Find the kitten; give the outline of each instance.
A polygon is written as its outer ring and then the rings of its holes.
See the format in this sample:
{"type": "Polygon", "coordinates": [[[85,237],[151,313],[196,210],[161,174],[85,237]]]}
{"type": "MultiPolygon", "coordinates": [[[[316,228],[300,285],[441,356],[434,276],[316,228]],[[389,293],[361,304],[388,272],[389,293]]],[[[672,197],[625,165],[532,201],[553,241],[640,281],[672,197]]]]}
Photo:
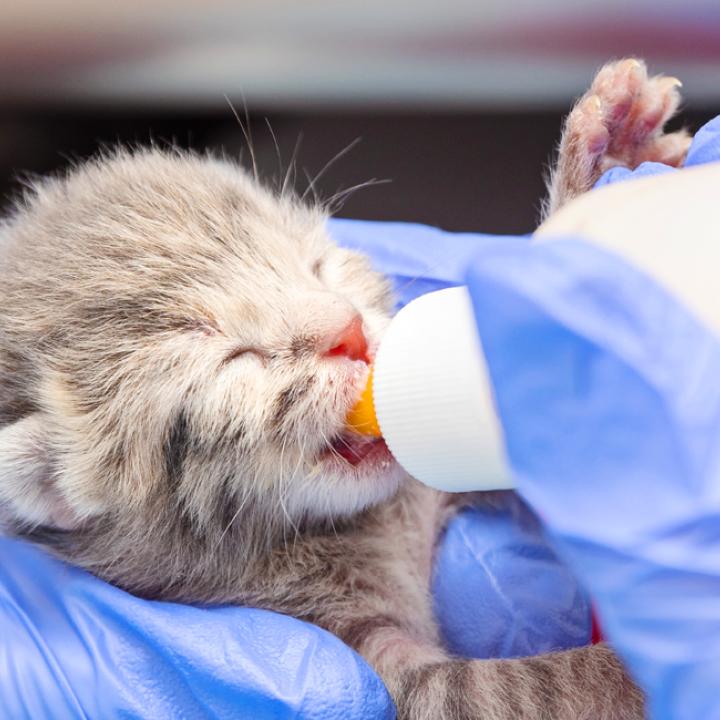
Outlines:
{"type": "MultiPolygon", "coordinates": [[[[435,492],[405,476],[381,441],[362,439],[343,431],[344,418],[367,377],[367,364],[392,313],[390,288],[361,255],[336,247],[326,235],[324,210],[270,192],[232,164],[216,159],[150,150],[101,157],[60,178],[39,183],[2,228],[0,328],[0,501],[11,514],[12,531],[140,596],[190,602],[231,602],[271,609],[324,626],[362,654],[379,672],[394,698],[401,720],[643,718],[643,698],[610,650],[602,645],[516,660],[465,660],[444,651],[433,616],[429,591],[435,541],[449,517],[468,499],[435,492]]],[[[689,141],[684,133],[664,135],[660,129],[679,104],[676,86],[667,79],[648,79],[643,64],[627,61],[606,66],[567,119],[550,193],[550,210],[589,188],[604,168],[651,158],[680,164],[689,141]]]]}

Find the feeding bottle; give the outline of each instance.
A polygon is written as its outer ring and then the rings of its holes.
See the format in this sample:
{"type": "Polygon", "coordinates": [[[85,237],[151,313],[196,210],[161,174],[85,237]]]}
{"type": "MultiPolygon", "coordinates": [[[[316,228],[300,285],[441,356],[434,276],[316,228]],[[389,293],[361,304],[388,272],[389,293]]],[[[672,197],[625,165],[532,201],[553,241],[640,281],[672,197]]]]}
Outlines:
{"type": "Polygon", "coordinates": [[[348,415],[347,425],[356,432],[383,438],[396,460],[413,476],[428,485],[447,492],[512,488],[512,480],[506,463],[500,423],[496,414],[492,391],[467,288],[454,287],[423,295],[401,309],[388,327],[375,357],[367,385],[359,401],[348,415]]]}

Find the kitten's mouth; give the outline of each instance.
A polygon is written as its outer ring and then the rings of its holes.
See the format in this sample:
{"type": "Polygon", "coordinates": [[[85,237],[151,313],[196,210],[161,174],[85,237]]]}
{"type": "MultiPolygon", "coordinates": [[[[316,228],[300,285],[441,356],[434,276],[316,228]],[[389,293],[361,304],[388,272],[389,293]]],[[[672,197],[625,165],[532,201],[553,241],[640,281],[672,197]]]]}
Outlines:
{"type": "Polygon", "coordinates": [[[352,466],[356,466],[372,456],[389,455],[389,451],[383,439],[367,437],[351,432],[342,432],[331,441],[325,454],[343,460],[352,466]]]}

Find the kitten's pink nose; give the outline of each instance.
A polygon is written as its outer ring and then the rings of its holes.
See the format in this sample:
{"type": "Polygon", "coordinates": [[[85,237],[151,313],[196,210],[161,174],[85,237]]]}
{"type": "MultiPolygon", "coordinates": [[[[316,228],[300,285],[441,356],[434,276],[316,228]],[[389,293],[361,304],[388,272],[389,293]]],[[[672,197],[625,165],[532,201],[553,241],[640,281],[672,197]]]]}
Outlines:
{"type": "Polygon", "coordinates": [[[331,338],[329,344],[329,348],[324,354],[327,356],[345,356],[352,360],[362,360],[369,364],[368,351],[368,344],[362,328],[362,318],[358,313],[339,333],[331,338]]]}

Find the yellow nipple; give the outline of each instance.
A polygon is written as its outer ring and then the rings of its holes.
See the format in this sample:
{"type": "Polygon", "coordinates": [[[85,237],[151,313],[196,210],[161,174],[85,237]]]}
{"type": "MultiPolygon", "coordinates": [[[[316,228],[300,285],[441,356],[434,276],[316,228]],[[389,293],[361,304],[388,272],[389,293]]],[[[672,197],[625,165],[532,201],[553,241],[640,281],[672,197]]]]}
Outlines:
{"type": "Polygon", "coordinates": [[[350,411],[346,419],[347,426],[354,431],[360,434],[375,437],[381,437],[381,431],[377,420],[372,392],[373,372],[371,367],[366,386],[359,400],[356,404],[350,411]]]}

